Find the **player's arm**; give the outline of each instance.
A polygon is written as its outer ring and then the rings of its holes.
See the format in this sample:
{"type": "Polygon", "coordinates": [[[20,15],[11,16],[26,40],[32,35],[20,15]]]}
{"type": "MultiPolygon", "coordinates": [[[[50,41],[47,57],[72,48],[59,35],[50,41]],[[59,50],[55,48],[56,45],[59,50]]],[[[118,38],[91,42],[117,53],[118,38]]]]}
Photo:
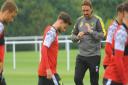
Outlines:
{"type": "Polygon", "coordinates": [[[4,27],[1,23],[0,25],[0,36],[1,38],[4,28],[4,27]]]}
{"type": "Polygon", "coordinates": [[[81,19],[78,19],[75,24],[74,26],[74,30],[73,28],[71,35],[71,38],[73,42],[77,42],[81,39],[78,37],[79,31],[78,27],[80,20],[81,19]]]}
{"type": "Polygon", "coordinates": [[[104,36],[105,38],[107,34],[105,28],[104,23],[102,18],[97,15],[94,15],[95,17],[99,19],[102,29],[104,36]]]}
{"type": "Polygon", "coordinates": [[[45,65],[46,66],[47,78],[49,79],[53,76],[50,74],[52,74],[49,64],[48,54],[46,53],[48,53],[48,49],[49,49],[52,43],[55,39],[56,33],[52,31],[48,31],[44,39],[42,49],[42,54],[43,58],[41,59],[44,59],[45,65]]]}
{"type": "Polygon", "coordinates": [[[106,69],[106,68],[109,64],[109,63],[111,60],[112,49],[111,44],[106,42],[105,47],[105,56],[103,62],[104,69],[106,69]]]}
{"type": "MultiPolygon", "coordinates": [[[[4,27],[1,23],[0,26],[0,39],[2,36],[2,34],[4,30],[4,27]]],[[[0,55],[0,62],[3,63],[3,57],[5,56],[0,55]]],[[[0,50],[3,50],[2,47],[0,50]]],[[[2,41],[0,41],[0,42],[4,42],[2,41]]],[[[0,66],[2,65],[1,63],[0,66]]]]}
{"type": "Polygon", "coordinates": [[[127,40],[127,34],[123,32],[119,31],[119,33],[118,31],[115,37],[115,47],[114,45],[115,49],[114,47],[115,51],[115,56],[114,56],[117,70],[119,74],[120,75],[122,80],[124,84],[122,85],[126,85],[126,83],[128,83],[126,80],[127,76],[125,74],[125,68],[123,62],[124,53],[126,40],[127,40]]]}
{"type": "Polygon", "coordinates": [[[44,59],[45,63],[46,69],[50,69],[49,63],[48,60],[48,56],[47,55],[48,47],[44,45],[42,47],[42,54],[43,58],[41,59],[44,59]]]}
{"type": "Polygon", "coordinates": [[[106,40],[105,49],[105,53],[110,56],[112,54],[112,50],[111,43],[112,45],[113,36],[114,34],[113,29],[115,29],[115,26],[110,26],[108,29],[107,37],[106,40]]]}
{"type": "MultiPolygon", "coordinates": [[[[0,53],[0,74],[3,70],[3,62],[4,58],[3,53],[0,53]]],[[[1,23],[0,25],[0,38],[1,38],[4,28],[4,27],[1,23]]],[[[2,50],[4,49],[2,48],[0,48],[0,50],[2,50]]],[[[0,42],[1,42],[1,41],[0,40],[0,42]]],[[[1,52],[2,52],[3,51],[1,51],[1,52]]]]}
{"type": "Polygon", "coordinates": [[[106,42],[105,47],[105,54],[109,56],[111,56],[112,52],[112,49],[111,44],[106,42]]]}
{"type": "Polygon", "coordinates": [[[105,54],[104,65],[105,63],[110,61],[110,58],[107,56],[111,56],[112,52],[112,47],[111,46],[113,35],[112,30],[114,27],[115,26],[111,26],[108,28],[108,32],[105,46],[105,54]]]}
{"type": "Polygon", "coordinates": [[[103,39],[104,37],[104,33],[102,29],[103,29],[101,24],[100,20],[97,20],[96,25],[96,30],[92,30],[90,29],[92,28],[88,29],[89,34],[91,34],[94,39],[99,40],[103,39]]]}

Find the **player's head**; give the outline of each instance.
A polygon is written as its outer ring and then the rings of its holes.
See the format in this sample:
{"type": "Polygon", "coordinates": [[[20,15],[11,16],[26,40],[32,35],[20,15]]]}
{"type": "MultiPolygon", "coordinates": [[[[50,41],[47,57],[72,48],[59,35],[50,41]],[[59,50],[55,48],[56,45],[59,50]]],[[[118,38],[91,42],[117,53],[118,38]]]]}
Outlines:
{"type": "Polygon", "coordinates": [[[61,32],[65,32],[68,26],[71,25],[71,18],[69,14],[65,12],[60,12],[60,13],[57,20],[59,24],[59,28],[58,31],[61,32]]]}
{"type": "Polygon", "coordinates": [[[93,11],[92,4],[90,0],[85,0],[83,1],[81,7],[82,5],[82,11],[84,16],[86,17],[90,17],[93,11]]]}
{"type": "Polygon", "coordinates": [[[17,15],[18,8],[17,8],[16,4],[12,1],[8,1],[4,2],[4,3],[1,8],[2,19],[4,23],[5,22],[8,23],[8,22],[12,22],[14,17],[17,15]]]}
{"type": "Polygon", "coordinates": [[[122,21],[124,16],[124,12],[123,7],[124,9],[124,3],[120,4],[119,4],[116,9],[117,14],[117,18],[121,21],[122,21]]]}
{"type": "Polygon", "coordinates": [[[128,2],[125,2],[124,5],[124,19],[123,17],[124,23],[126,23],[128,26],[128,2]]]}

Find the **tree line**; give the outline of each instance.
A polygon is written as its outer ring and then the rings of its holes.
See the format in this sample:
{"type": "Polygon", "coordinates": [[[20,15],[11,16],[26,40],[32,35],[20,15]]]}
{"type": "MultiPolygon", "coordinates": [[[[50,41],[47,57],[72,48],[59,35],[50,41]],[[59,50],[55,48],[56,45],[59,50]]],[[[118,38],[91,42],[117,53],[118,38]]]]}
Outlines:
{"type": "MultiPolygon", "coordinates": [[[[82,0],[15,0],[16,4],[17,4],[18,8],[19,9],[18,14],[13,23],[7,25],[5,28],[7,28],[6,31],[6,36],[38,36],[42,35],[44,29],[46,25],[51,24],[55,21],[57,17],[59,12],[61,11],[65,11],[69,13],[71,15],[73,24],[74,24],[77,18],[82,15],[81,10],[81,4],[82,0]]],[[[115,16],[116,12],[116,6],[126,0],[92,0],[93,7],[94,11],[94,13],[100,16],[103,20],[105,24],[107,30],[108,21],[109,22],[115,16]]],[[[67,34],[70,35],[71,33],[72,28],[73,30],[73,26],[74,25],[70,26],[68,30],[63,34],[67,34]]],[[[0,0],[0,5],[1,7],[2,3],[6,0],[0,0]]]]}

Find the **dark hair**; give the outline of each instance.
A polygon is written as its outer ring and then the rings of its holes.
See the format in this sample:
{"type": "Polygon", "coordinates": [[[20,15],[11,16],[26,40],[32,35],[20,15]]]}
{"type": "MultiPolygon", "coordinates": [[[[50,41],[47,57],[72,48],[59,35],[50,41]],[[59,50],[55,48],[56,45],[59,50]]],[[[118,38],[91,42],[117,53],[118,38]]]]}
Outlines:
{"type": "Polygon", "coordinates": [[[124,3],[124,9],[123,7],[124,11],[128,12],[128,1],[124,3]]]}
{"type": "Polygon", "coordinates": [[[124,3],[120,4],[119,4],[116,9],[117,12],[123,12],[124,8],[124,3]]]}
{"type": "Polygon", "coordinates": [[[82,6],[86,6],[84,5],[89,6],[91,7],[89,8],[92,8],[92,4],[90,0],[84,0],[81,5],[82,6]]]}
{"type": "Polygon", "coordinates": [[[65,12],[60,12],[60,15],[59,13],[58,19],[61,19],[66,23],[70,25],[73,24],[71,22],[71,18],[69,14],[65,12]]]}
{"type": "Polygon", "coordinates": [[[2,13],[3,12],[8,10],[10,12],[18,12],[18,9],[16,5],[13,1],[7,1],[9,0],[5,1],[1,8],[2,13]]]}

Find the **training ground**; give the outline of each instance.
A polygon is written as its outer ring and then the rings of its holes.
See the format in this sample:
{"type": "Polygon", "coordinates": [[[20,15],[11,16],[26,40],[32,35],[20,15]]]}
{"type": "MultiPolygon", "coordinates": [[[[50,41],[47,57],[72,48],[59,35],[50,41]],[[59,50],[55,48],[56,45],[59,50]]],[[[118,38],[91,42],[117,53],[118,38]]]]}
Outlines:
{"type": "MultiPolygon", "coordinates": [[[[5,56],[4,75],[6,79],[7,85],[37,85],[38,79],[37,71],[39,62],[39,52],[29,51],[25,51],[27,52],[16,52],[16,70],[13,70],[12,57],[13,56],[12,52],[7,52],[5,56]]],[[[73,76],[74,74],[75,60],[77,54],[77,50],[71,50],[70,53],[70,70],[71,71],[67,72],[66,67],[66,52],[65,50],[61,50],[59,51],[58,64],[58,72],[60,75],[64,84],[65,85],[75,85],[74,83],[73,76]]],[[[85,77],[84,80],[85,85],[90,85],[89,81],[90,81],[89,77],[89,73],[87,72],[85,77]]],[[[102,85],[103,70],[102,62],[101,60],[100,76],[100,85],[102,85]]],[[[104,56],[103,49],[101,52],[102,56],[102,60],[103,58],[103,54],[104,56]]]]}

